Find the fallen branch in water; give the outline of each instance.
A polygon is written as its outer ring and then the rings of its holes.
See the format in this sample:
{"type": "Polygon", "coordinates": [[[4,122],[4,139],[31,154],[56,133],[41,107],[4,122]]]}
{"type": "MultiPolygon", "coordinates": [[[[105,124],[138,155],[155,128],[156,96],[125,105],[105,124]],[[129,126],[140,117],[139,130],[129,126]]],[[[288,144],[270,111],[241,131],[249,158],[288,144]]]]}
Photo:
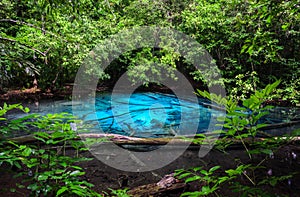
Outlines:
{"type": "MultiPolygon", "coordinates": [[[[225,142],[232,142],[232,144],[237,145],[241,143],[240,139],[222,138],[223,137],[217,138],[213,138],[209,139],[199,138],[197,140],[197,136],[178,136],[166,138],[141,138],[125,136],[117,134],[107,134],[101,133],[103,134],[91,133],[85,133],[77,135],[79,136],[74,140],[84,140],[90,138],[100,139],[104,139],[103,143],[107,142],[112,142],[118,145],[165,145],[170,142],[173,145],[187,145],[188,142],[192,145],[197,145],[197,146],[205,144],[213,144],[217,140],[225,142]]],[[[8,139],[17,143],[33,143],[39,141],[32,135],[22,136],[8,139]]],[[[254,138],[243,138],[243,142],[250,144],[254,142],[258,142],[270,140],[268,137],[264,138],[260,137],[254,138]]],[[[295,137],[275,137],[272,139],[279,140],[287,140],[296,142],[300,142],[300,136],[295,137]]]]}

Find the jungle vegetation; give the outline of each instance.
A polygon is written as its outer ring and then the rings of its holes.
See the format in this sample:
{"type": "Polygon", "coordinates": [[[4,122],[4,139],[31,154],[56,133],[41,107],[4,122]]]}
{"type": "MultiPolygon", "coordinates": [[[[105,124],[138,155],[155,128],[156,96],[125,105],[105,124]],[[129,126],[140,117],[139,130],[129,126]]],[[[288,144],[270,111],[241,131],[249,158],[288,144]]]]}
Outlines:
{"type": "MultiPolygon", "coordinates": [[[[271,1],[267,0],[258,1],[254,0],[222,0],[218,1],[212,0],[116,0],[72,0],[68,1],[50,0],[2,0],[0,4],[0,49],[1,53],[0,64],[0,90],[4,92],[13,88],[31,88],[35,80],[40,89],[53,91],[63,87],[67,83],[73,83],[78,69],[86,57],[90,55],[93,48],[102,40],[123,30],[144,26],[153,26],[170,27],[192,37],[204,47],[214,59],[221,72],[227,93],[236,97],[243,98],[268,84],[280,79],[283,81],[277,91],[277,98],[291,100],[296,103],[299,99],[300,79],[299,75],[300,43],[300,4],[298,0],[271,1]]],[[[111,64],[104,77],[100,79],[100,83],[113,84],[123,72],[132,69],[128,73],[134,82],[148,77],[142,74],[146,69],[154,73],[156,68],[146,62],[161,62],[166,70],[177,69],[199,84],[203,83],[201,76],[197,75],[182,58],[164,49],[157,50],[153,53],[148,52],[154,49],[145,48],[127,52],[111,64]]]]}

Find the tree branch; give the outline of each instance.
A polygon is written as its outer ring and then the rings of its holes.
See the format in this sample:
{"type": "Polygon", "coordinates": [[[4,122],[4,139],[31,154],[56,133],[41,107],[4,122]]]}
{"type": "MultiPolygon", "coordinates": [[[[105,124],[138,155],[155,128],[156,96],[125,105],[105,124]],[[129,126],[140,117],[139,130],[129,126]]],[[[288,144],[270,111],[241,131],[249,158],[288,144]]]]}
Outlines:
{"type": "Polygon", "coordinates": [[[109,9],[114,17],[114,21],[116,18],[116,16],[111,8],[110,4],[108,0],[105,0],[109,9]]]}
{"type": "Polygon", "coordinates": [[[0,22],[8,22],[15,23],[19,25],[24,25],[35,28],[36,29],[40,30],[44,33],[42,34],[46,34],[46,33],[51,35],[57,38],[59,38],[66,42],[68,41],[55,34],[51,32],[45,30],[45,28],[42,28],[30,23],[27,23],[22,21],[11,19],[0,19],[0,22]]]}
{"type": "Polygon", "coordinates": [[[46,52],[41,52],[41,51],[30,46],[29,46],[26,44],[21,43],[16,40],[12,40],[14,39],[0,37],[0,40],[3,40],[11,42],[15,42],[19,44],[24,47],[28,48],[40,54],[45,57],[46,57],[47,53],[49,52],[50,48],[45,51],[46,52]]]}
{"type": "Polygon", "coordinates": [[[0,22],[10,22],[18,24],[26,25],[40,30],[43,31],[47,32],[46,31],[46,30],[37,26],[33,24],[27,23],[22,21],[10,19],[0,19],[0,22]]]}

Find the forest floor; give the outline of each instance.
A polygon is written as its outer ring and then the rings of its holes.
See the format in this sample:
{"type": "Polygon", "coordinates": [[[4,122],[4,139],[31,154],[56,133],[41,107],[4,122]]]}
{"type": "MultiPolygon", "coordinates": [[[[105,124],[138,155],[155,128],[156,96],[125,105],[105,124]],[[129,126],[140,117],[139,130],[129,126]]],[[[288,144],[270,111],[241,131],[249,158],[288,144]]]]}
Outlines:
{"type": "Polygon", "coordinates": [[[68,98],[71,94],[72,96],[72,90],[73,86],[71,85],[65,85],[62,89],[55,91],[45,90],[47,91],[42,91],[38,88],[17,89],[11,89],[7,91],[4,93],[0,94],[0,104],[1,104],[5,102],[9,103],[24,102],[33,102],[45,99],[63,99],[68,98]]]}
{"type": "MultiPolygon", "coordinates": [[[[128,172],[115,169],[103,163],[99,160],[93,157],[90,152],[83,152],[79,155],[95,159],[78,164],[87,172],[82,179],[89,181],[95,185],[94,190],[100,193],[104,191],[109,192],[109,188],[115,189],[126,188],[135,196],[180,196],[181,192],[190,191],[201,190],[201,184],[197,183],[184,184],[182,183],[180,187],[176,187],[167,189],[155,189],[157,184],[164,176],[172,173],[177,169],[183,168],[186,169],[193,167],[202,166],[205,170],[217,165],[222,167],[215,173],[222,174],[227,169],[234,169],[242,163],[248,164],[250,163],[254,164],[266,159],[262,164],[267,167],[259,170],[255,177],[256,181],[263,177],[268,176],[268,171],[272,168],[272,176],[281,176],[296,173],[290,180],[284,180],[280,182],[275,186],[266,185],[261,187],[264,191],[268,191],[273,196],[299,196],[300,192],[300,146],[296,144],[290,144],[280,148],[272,158],[257,155],[251,161],[248,157],[244,150],[241,148],[230,149],[226,153],[213,149],[203,158],[198,158],[198,149],[194,147],[186,150],[182,155],[173,162],[166,166],[156,170],[147,172],[128,172]],[[294,158],[290,156],[292,152],[299,157],[294,158]]],[[[11,193],[8,189],[15,187],[15,183],[20,183],[23,178],[12,178],[16,171],[2,166],[0,169],[1,174],[0,179],[0,192],[7,197],[15,197],[28,196],[28,191],[24,189],[17,189],[18,192],[11,193]]],[[[230,187],[225,185],[216,192],[221,196],[241,196],[242,193],[234,193],[230,187]]],[[[237,180],[242,184],[251,186],[251,182],[243,175],[237,180]]],[[[68,150],[67,154],[71,155],[75,154],[74,150],[68,150]]],[[[250,172],[247,173],[251,176],[250,172]]]]}

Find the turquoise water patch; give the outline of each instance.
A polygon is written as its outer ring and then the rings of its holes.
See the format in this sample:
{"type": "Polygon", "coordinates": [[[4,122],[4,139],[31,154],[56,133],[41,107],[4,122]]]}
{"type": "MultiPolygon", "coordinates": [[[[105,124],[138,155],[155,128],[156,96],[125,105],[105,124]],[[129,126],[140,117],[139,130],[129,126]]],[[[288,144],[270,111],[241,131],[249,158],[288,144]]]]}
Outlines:
{"type": "MultiPolygon", "coordinates": [[[[179,99],[175,95],[149,92],[138,92],[130,95],[126,94],[117,93],[111,96],[111,93],[104,93],[98,94],[93,98],[86,99],[84,102],[75,102],[62,100],[60,101],[42,101],[37,105],[29,105],[31,112],[43,115],[55,113],[60,113],[64,112],[76,114],[77,117],[82,120],[82,124],[90,127],[88,132],[95,133],[112,133],[138,137],[161,137],[179,135],[193,135],[197,132],[202,133],[220,128],[214,126],[217,122],[217,117],[224,116],[225,112],[209,108],[205,104],[206,100],[200,99],[194,103],[192,98],[179,99]]],[[[7,118],[14,119],[24,116],[24,113],[13,113],[7,118]]]]}
{"type": "Polygon", "coordinates": [[[95,113],[88,114],[88,111],[92,111],[92,108],[89,108],[88,99],[83,106],[75,106],[76,111],[82,113],[81,119],[88,123],[98,123],[97,128],[106,133],[113,133],[138,137],[155,137],[181,135],[191,135],[196,132],[193,128],[202,133],[207,131],[211,122],[216,123],[218,116],[224,115],[224,112],[208,108],[201,104],[200,99],[197,103],[189,101],[189,99],[179,99],[175,96],[170,94],[152,93],[135,93],[130,95],[122,94],[115,94],[113,100],[110,94],[97,94],[95,101],[95,113]]]}
{"type": "MultiPolygon", "coordinates": [[[[43,115],[54,113],[59,113],[64,112],[73,113],[76,109],[76,114],[84,126],[88,125],[89,129],[85,132],[96,133],[112,133],[137,137],[165,137],[177,135],[193,135],[196,133],[204,133],[222,129],[222,126],[215,126],[219,123],[216,118],[225,116],[225,112],[212,105],[205,99],[198,98],[198,102],[193,102],[191,98],[178,99],[175,95],[149,92],[138,92],[130,95],[126,94],[117,93],[112,97],[110,93],[104,93],[98,94],[93,98],[87,99],[83,102],[75,102],[63,100],[59,101],[42,101],[37,105],[29,105],[31,112],[43,115]]],[[[270,114],[260,119],[259,123],[275,124],[293,121],[299,121],[299,108],[290,108],[276,107],[270,110],[270,114]]],[[[266,132],[276,135],[281,135],[286,134],[300,127],[299,123],[292,126],[277,127],[273,129],[267,129],[266,132]]],[[[16,119],[27,114],[15,112],[6,116],[10,119],[16,119]]]]}

